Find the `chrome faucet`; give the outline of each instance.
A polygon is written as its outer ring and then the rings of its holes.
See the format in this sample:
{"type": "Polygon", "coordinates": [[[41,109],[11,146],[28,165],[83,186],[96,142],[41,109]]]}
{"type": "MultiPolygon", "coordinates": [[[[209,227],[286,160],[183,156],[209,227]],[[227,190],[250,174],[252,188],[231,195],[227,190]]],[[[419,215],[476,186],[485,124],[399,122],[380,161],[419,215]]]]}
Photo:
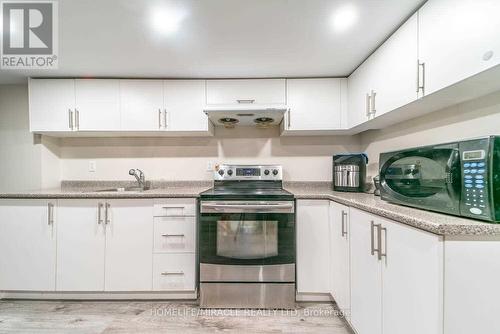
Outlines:
{"type": "Polygon", "coordinates": [[[146,184],[145,177],[144,173],[139,169],[130,169],[129,171],[129,175],[134,176],[136,179],[138,183],[139,189],[140,187],[143,191],[146,187],[146,184]]]}

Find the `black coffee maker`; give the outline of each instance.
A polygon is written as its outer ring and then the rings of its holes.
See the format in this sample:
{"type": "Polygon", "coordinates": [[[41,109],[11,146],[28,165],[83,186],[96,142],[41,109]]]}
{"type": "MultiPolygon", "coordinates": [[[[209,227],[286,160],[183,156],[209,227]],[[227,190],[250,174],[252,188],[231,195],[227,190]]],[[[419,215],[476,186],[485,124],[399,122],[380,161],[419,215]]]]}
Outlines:
{"type": "Polygon", "coordinates": [[[355,154],[341,154],[333,156],[333,188],[335,191],[354,192],[365,192],[366,170],[366,166],[368,162],[368,156],[364,153],[357,153],[355,154]]]}

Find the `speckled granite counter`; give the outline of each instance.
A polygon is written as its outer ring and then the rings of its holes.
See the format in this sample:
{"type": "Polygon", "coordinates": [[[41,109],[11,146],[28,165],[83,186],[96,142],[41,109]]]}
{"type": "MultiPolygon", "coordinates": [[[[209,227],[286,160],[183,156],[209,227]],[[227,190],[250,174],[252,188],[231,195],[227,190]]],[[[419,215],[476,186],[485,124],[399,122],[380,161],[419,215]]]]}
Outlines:
{"type": "Polygon", "coordinates": [[[389,203],[372,194],[358,193],[333,192],[330,187],[318,184],[292,183],[285,185],[285,188],[294,194],[297,199],[325,199],[332,200],[341,204],[356,208],[399,222],[430,232],[441,235],[500,235],[500,224],[492,224],[479,221],[417,209],[389,203]]]}
{"type": "MultiPolygon", "coordinates": [[[[479,221],[407,207],[388,203],[371,194],[335,192],[331,190],[331,184],[320,182],[286,182],[283,187],[293,193],[297,199],[328,199],[352,207],[356,208],[439,235],[493,235],[500,236],[500,224],[490,224],[479,221]]],[[[187,198],[199,197],[200,193],[212,186],[211,181],[180,181],[176,182],[162,181],[154,181],[150,183],[151,189],[141,192],[102,192],[103,189],[134,186],[136,182],[118,181],[62,181],[61,188],[37,191],[13,193],[0,193],[0,199],[42,199],[61,198],[65,199],[92,198],[187,198]]]]}
{"type": "Polygon", "coordinates": [[[199,197],[200,193],[208,189],[212,186],[212,182],[198,181],[181,181],[177,182],[157,181],[150,182],[151,189],[143,191],[102,191],[107,189],[123,187],[131,187],[136,185],[136,182],[118,181],[63,181],[60,188],[11,193],[0,193],[0,198],[23,199],[46,199],[59,198],[63,199],[94,198],[108,198],[112,199],[117,198],[180,198],[199,197]]]}

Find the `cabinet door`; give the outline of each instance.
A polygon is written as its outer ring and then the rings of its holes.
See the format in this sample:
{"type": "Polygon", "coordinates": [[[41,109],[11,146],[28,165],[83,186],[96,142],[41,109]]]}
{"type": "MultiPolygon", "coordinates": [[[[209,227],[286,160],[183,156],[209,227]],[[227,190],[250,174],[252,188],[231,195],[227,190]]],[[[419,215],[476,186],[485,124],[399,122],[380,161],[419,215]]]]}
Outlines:
{"type": "Polygon", "coordinates": [[[120,103],[119,80],[101,79],[77,79],[75,82],[75,102],[77,114],[75,122],[78,130],[87,131],[105,131],[120,130],[120,103]]]}
{"type": "Polygon", "coordinates": [[[56,275],[56,252],[55,201],[39,200],[0,200],[0,290],[50,291],[55,291],[56,275]]]}
{"type": "Polygon", "coordinates": [[[205,106],[205,80],[166,80],[164,83],[165,109],[165,128],[170,131],[208,131],[208,119],[203,110],[205,106]]]}
{"type": "Polygon", "coordinates": [[[358,334],[382,334],[382,280],[381,265],[376,252],[373,256],[371,250],[372,246],[378,248],[376,240],[372,243],[372,235],[371,223],[378,223],[375,217],[362,211],[356,209],[350,208],[350,257],[351,279],[351,323],[358,334]]]}
{"type": "Polygon", "coordinates": [[[329,245],[329,200],[298,200],[296,217],[297,223],[297,289],[299,293],[329,293],[330,289],[330,261],[329,256],[330,252],[329,245]]]}
{"type": "Polygon", "coordinates": [[[289,110],[285,116],[286,130],[333,130],[341,128],[341,81],[345,79],[326,78],[324,79],[287,79],[287,103],[289,110]]]}
{"type": "Polygon", "coordinates": [[[350,128],[361,124],[369,120],[367,113],[369,106],[367,102],[367,95],[371,94],[371,90],[373,90],[373,81],[375,73],[373,73],[373,67],[371,66],[372,58],[370,57],[362,64],[348,77],[348,124],[350,128]]]}
{"type": "Polygon", "coordinates": [[[104,203],[97,200],[59,200],[58,206],[57,253],[57,280],[56,291],[104,291],[104,285],[105,236],[104,223],[104,208],[99,209],[99,202],[103,207],[104,203]]]}
{"type": "Polygon", "coordinates": [[[153,200],[145,199],[137,200],[120,199],[120,200],[107,200],[106,246],[105,257],[105,291],[150,291],[152,287],[152,263],[153,241],[153,200]]]}
{"type": "Polygon", "coordinates": [[[343,205],[334,202],[330,202],[330,217],[331,273],[332,295],[341,311],[343,311],[346,318],[350,320],[350,283],[349,248],[350,244],[349,213],[349,208],[343,205]]]}
{"type": "Polygon", "coordinates": [[[121,121],[121,130],[126,131],[157,131],[163,129],[164,121],[163,80],[120,80],[120,99],[121,121]]]}
{"type": "Polygon", "coordinates": [[[286,103],[285,92],[285,79],[236,79],[234,80],[206,80],[206,93],[207,91],[206,101],[207,105],[242,105],[246,104],[261,105],[282,105],[286,103]]]}
{"type": "Polygon", "coordinates": [[[375,93],[374,103],[375,113],[376,117],[405,105],[417,99],[417,71],[418,25],[417,14],[414,14],[411,18],[400,27],[371,57],[372,74],[375,74],[372,88],[375,93]]]}
{"type": "Polygon", "coordinates": [[[29,84],[29,99],[30,121],[30,127],[31,131],[72,131],[73,114],[75,105],[75,83],[73,79],[30,79],[29,84]]]}
{"type": "Polygon", "coordinates": [[[443,333],[443,244],[442,237],[393,222],[381,219],[377,219],[386,230],[383,230],[382,249],[387,255],[382,258],[383,324],[383,334],[417,334],[421,333],[432,334],[443,333]]]}
{"type": "Polygon", "coordinates": [[[500,11],[500,0],[463,0],[459,1],[453,0],[434,0],[426,3],[419,11],[419,57],[421,62],[425,62],[425,93],[429,94],[441,89],[494,66],[500,64],[500,21],[497,16],[500,11]]]}

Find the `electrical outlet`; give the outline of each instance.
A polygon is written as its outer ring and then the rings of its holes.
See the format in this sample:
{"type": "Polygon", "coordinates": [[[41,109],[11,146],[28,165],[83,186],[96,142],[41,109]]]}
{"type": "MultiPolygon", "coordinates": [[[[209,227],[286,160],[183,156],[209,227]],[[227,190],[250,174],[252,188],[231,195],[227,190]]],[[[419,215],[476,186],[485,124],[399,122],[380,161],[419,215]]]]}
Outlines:
{"type": "Polygon", "coordinates": [[[91,172],[96,172],[96,161],[89,161],[89,166],[88,171],[91,172]]]}
{"type": "Polygon", "coordinates": [[[206,171],[209,172],[213,171],[213,163],[210,161],[208,161],[207,164],[206,171]]]}

